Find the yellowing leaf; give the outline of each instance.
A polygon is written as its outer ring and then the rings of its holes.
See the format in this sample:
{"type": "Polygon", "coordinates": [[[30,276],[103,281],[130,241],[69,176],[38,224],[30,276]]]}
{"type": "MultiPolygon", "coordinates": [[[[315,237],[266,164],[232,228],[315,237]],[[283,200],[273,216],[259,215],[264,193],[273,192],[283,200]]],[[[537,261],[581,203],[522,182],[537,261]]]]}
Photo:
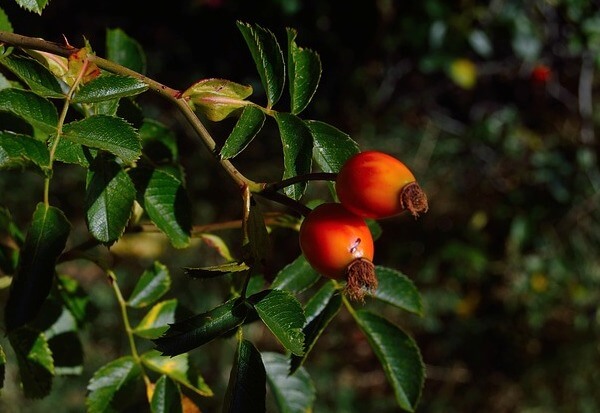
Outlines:
{"type": "Polygon", "coordinates": [[[472,89],[475,85],[477,81],[477,68],[475,64],[470,60],[465,58],[454,59],[450,65],[449,70],[449,75],[452,81],[464,89],[472,89]]]}
{"type": "Polygon", "coordinates": [[[183,92],[182,96],[189,99],[210,121],[219,121],[224,119],[238,109],[250,103],[244,100],[253,93],[252,87],[233,82],[225,79],[210,78],[199,81],[183,92]]]}

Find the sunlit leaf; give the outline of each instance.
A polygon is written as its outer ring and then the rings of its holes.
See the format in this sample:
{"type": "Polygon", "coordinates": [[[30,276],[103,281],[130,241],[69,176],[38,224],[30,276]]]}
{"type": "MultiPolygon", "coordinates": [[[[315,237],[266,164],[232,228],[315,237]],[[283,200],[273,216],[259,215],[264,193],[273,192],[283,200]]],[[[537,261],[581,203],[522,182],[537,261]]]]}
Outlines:
{"type": "Polygon", "coordinates": [[[125,33],[122,29],[117,28],[115,29],[107,29],[106,34],[106,51],[107,59],[126,67],[139,73],[144,74],[146,70],[146,57],[142,46],[134,39],[125,33]]]}
{"type": "Polygon", "coordinates": [[[234,128],[226,140],[220,152],[221,159],[229,159],[235,157],[247,147],[264,125],[265,115],[263,111],[252,105],[247,105],[243,110],[234,128]]]}
{"type": "Polygon", "coordinates": [[[251,342],[244,340],[240,340],[238,346],[230,375],[222,412],[225,413],[265,413],[266,382],[266,377],[265,368],[262,361],[261,355],[251,342]]]}
{"type": "Polygon", "coordinates": [[[0,60],[0,64],[4,65],[7,68],[30,87],[32,91],[42,96],[49,98],[65,98],[65,94],[62,89],[55,76],[45,67],[35,59],[29,57],[19,56],[14,54],[0,60]]]}
{"type": "Polygon", "coordinates": [[[182,412],[182,405],[181,398],[182,396],[178,386],[172,379],[164,375],[157,380],[153,389],[150,405],[152,413],[177,413],[182,412]]]}
{"type": "Polygon", "coordinates": [[[271,390],[280,413],[305,413],[313,411],[313,407],[316,397],[316,389],[310,377],[305,369],[301,368],[292,375],[289,374],[289,367],[288,358],[284,355],[272,352],[263,352],[262,357],[266,372],[267,381],[271,390]]]}
{"type": "MultiPolygon", "coordinates": [[[[6,31],[9,32],[13,32],[13,28],[11,23],[10,22],[8,17],[2,8],[0,8],[0,30],[6,31]]],[[[0,46],[0,55],[2,55],[4,51],[4,46],[0,46]]]]}
{"type": "Polygon", "coordinates": [[[320,58],[318,54],[311,50],[298,47],[295,41],[297,34],[295,29],[287,28],[288,48],[288,71],[289,85],[291,100],[291,113],[298,114],[303,111],[310,102],[315,93],[318,86],[322,70],[320,58]]]}
{"type": "Polygon", "coordinates": [[[314,154],[315,160],[323,172],[337,173],[348,158],[360,151],[359,146],[350,136],[329,124],[318,121],[306,121],[314,142],[314,154]]]}
{"type": "Polygon", "coordinates": [[[142,93],[148,89],[148,85],[140,80],[132,77],[110,74],[103,74],[79,88],[72,100],[75,103],[94,103],[136,95],[142,93]]]}
{"type": "Polygon", "coordinates": [[[172,299],[166,301],[160,302],[153,306],[135,328],[133,331],[136,335],[149,339],[158,338],[170,327],[168,325],[175,321],[175,314],[177,307],[177,299],[172,299]]]}
{"type": "MultiPolygon", "coordinates": [[[[306,174],[311,171],[312,163],[313,139],[310,131],[306,123],[299,118],[292,114],[286,113],[277,113],[275,116],[280,132],[283,148],[284,168],[283,179],[284,179],[306,174]]],[[[297,200],[305,193],[307,182],[300,182],[284,188],[284,192],[290,197],[297,200]]]]}
{"type": "Polygon", "coordinates": [[[249,104],[245,99],[252,94],[252,87],[224,79],[220,79],[210,78],[199,81],[183,92],[182,96],[189,99],[194,105],[198,109],[211,121],[219,121],[224,119],[235,111],[249,104]]]}
{"type": "Polygon", "coordinates": [[[271,288],[276,289],[288,290],[293,293],[299,293],[304,291],[316,283],[321,278],[318,272],[314,270],[306,260],[303,254],[300,254],[295,260],[280,270],[271,284],[271,288]]]}
{"type": "Polygon", "coordinates": [[[13,114],[18,117],[23,119],[34,127],[47,134],[55,133],[58,122],[58,114],[55,106],[48,100],[30,91],[12,88],[8,88],[0,90],[0,111],[5,111],[13,114]]]}
{"type": "Polygon", "coordinates": [[[49,1],[50,0],[15,0],[18,5],[27,10],[33,12],[38,13],[36,14],[41,15],[44,8],[48,5],[49,1]]]}
{"type": "Polygon", "coordinates": [[[381,266],[376,266],[376,275],[378,279],[378,287],[373,296],[378,299],[405,310],[422,316],[423,308],[420,293],[411,280],[399,271],[389,268],[381,266]]]}
{"type": "Polygon", "coordinates": [[[88,393],[86,400],[86,404],[88,413],[103,413],[116,411],[116,406],[112,405],[113,399],[117,392],[123,389],[127,384],[140,377],[141,370],[138,363],[130,356],[124,356],[108,363],[95,372],[87,387],[88,393]]]}
{"type": "Polygon", "coordinates": [[[18,268],[13,280],[5,309],[5,321],[6,327],[9,331],[17,328],[31,321],[37,314],[50,291],[54,275],[56,260],[64,248],[71,228],[67,219],[59,209],[39,202],[34,213],[29,231],[26,236],[25,243],[20,255],[18,268]]]}
{"type": "Polygon", "coordinates": [[[411,412],[415,410],[419,401],[425,378],[424,365],[418,348],[413,339],[398,327],[380,316],[365,310],[360,310],[355,313],[356,320],[367,338],[384,369],[386,376],[394,391],[398,405],[403,409],[411,412]]]}
{"type": "Polygon", "coordinates": [[[249,300],[253,305],[261,319],[269,329],[286,349],[297,355],[302,355],[304,351],[304,335],[302,329],[305,322],[305,316],[302,308],[299,302],[291,293],[281,290],[268,290],[251,296],[249,300]]]}
{"type": "Polygon", "coordinates": [[[54,371],[54,365],[52,355],[45,337],[43,333],[27,327],[23,327],[9,333],[8,337],[16,356],[22,387],[25,397],[30,398],[42,398],[46,396],[50,393],[54,371]]]}
{"type": "Polygon", "coordinates": [[[136,284],[132,293],[127,302],[127,305],[131,307],[138,308],[144,307],[153,303],[165,294],[169,289],[171,285],[171,280],[168,268],[163,264],[157,261],[155,261],[151,267],[146,269],[136,284]]]}
{"type": "Polygon", "coordinates": [[[206,278],[212,278],[220,276],[234,272],[239,272],[248,270],[250,268],[244,263],[232,262],[228,263],[205,267],[197,268],[184,268],[185,274],[193,278],[205,279],[206,278]]]}
{"type": "Polygon", "coordinates": [[[252,25],[238,21],[237,26],[243,36],[250,51],[258,72],[267,97],[267,108],[272,108],[277,102],[282,94],[285,82],[285,65],[283,57],[283,53],[274,34],[270,31],[257,25],[252,25]]]}

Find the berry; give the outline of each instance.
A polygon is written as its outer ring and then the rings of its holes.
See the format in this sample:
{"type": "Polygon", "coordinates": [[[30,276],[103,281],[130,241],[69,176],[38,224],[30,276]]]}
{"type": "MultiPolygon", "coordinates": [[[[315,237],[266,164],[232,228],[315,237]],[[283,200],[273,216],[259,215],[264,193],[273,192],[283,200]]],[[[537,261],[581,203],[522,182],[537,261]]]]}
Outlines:
{"type": "Polygon", "coordinates": [[[300,247],[308,263],[323,276],[328,278],[347,281],[345,291],[352,300],[363,300],[366,291],[373,291],[378,287],[372,262],[374,254],[374,242],[370,231],[365,221],[360,217],[350,212],[338,203],[324,203],[313,209],[304,220],[301,225],[299,236],[300,247]]]}
{"type": "Polygon", "coordinates": [[[336,192],[339,199],[346,209],[364,218],[380,219],[398,215],[407,209],[415,217],[428,210],[427,197],[418,184],[413,174],[402,162],[390,155],[377,151],[365,151],[354,155],[345,162],[338,174],[336,180],[336,192]]]}
{"type": "Polygon", "coordinates": [[[531,74],[531,81],[535,84],[539,85],[543,85],[547,83],[550,79],[551,75],[551,69],[547,66],[543,64],[538,64],[532,69],[531,74]]]}

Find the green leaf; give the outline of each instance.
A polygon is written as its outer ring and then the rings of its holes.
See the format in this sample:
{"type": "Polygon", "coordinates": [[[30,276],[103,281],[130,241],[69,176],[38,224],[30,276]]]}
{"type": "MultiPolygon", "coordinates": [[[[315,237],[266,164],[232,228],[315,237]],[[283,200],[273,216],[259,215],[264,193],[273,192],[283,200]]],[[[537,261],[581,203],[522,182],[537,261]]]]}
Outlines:
{"type": "Polygon", "coordinates": [[[193,278],[198,278],[203,279],[216,277],[234,272],[239,272],[248,270],[250,268],[244,263],[232,262],[223,264],[199,268],[184,268],[185,274],[193,278]]]}
{"type": "Polygon", "coordinates": [[[304,335],[302,329],[305,322],[305,316],[301,306],[297,299],[291,293],[280,290],[266,290],[250,297],[249,300],[253,305],[261,319],[269,329],[286,349],[297,355],[302,355],[304,351],[304,335]]]}
{"type": "Polygon", "coordinates": [[[322,71],[321,63],[319,55],[315,52],[311,50],[298,47],[295,41],[297,35],[297,31],[287,27],[288,51],[288,73],[291,102],[291,113],[298,114],[305,109],[312,99],[318,86],[322,71]]]}
{"type": "MultiPolygon", "coordinates": [[[[96,156],[98,151],[64,139],[60,139],[56,148],[55,155],[55,160],[65,163],[74,164],[88,168],[91,163],[96,156]]],[[[51,145],[55,139],[51,139],[50,144],[51,145]]]]}
{"type": "Polygon", "coordinates": [[[172,379],[164,375],[159,378],[155,384],[150,405],[152,413],[177,413],[182,412],[181,392],[177,384],[172,379]]]}
{"type": "Polygon", "coordinates": [[[240,340],[237,349],[229,380],[222,411],[224,413],[264,413],[266,410],[265,404],[266,392],[266,374],[260,353],[249,340],[240,340]]]}
{"type": "Polygon", "coordinates": [[[145,366],[152,370],[161,374],[166,375],[175,381],[201,396],[210,397],[214,395],[213,392],[205,382],[203,378],[196,375],[189,366],[189,357],[187,353],[182,354],[172,357],[161,356],[160,353],[154,350],[151,350],[141,355],[141,359],[145,366]]]}
{"type": "Polygon", "coordinates": [[[171,285],[171,280],[168,268],[156,260],[151,267],[146,269],[136,284],[132,293],[127,302],[128,307],[141,308],[149,305],[155,302],[167,292],[171,285]]]}
{"type": "Polygon", "coordinates": [[[294,261],[280,270],[271,284],[271,288],[276,289],[287,290],[293,293],[300,293],[311,287],[313,285],[321,278],[318,272],[314,270],[306,260],[303,254],[300,254],[294,261]]]}
{"type": "Polygon", "coordinates": [[[259,269],[263,270],[268,267],[272,257],[272,247],[268,231],[266,227],[264,217],[261,209],[252,196],[250,202],[250,208],[247,223],[247,228],[248,244],[244,245],[251,257],[246,257],[247,261],[253,265],[258,265],[259,269]]]}
{"type": "Polygon", "coordinates": [[[376,266],[376,275],[378,279],[378,287],[373,296],[378,299],[385,302],[415,314],[423,315],[423,308],[420,293],[411,280],[399,271],[389,268],[380,266],[376,266]]]}
{"type": "Polygon", "coordinates": [[[5,322],[7,330],[11,331],[29,322],[35,317],[49,293],[51,288],[55,270],[55,265],[58,257],[64,248],[70,231],[70,224],[60,209],[39,203],[33,215],[31,226],[26,236],[25,243],[21,252],[17,271],[13,279],[5,309],[5,322]]]}
{"type": "Polygon", "coordinates": [[[129,220],[135,199],[136,194],[135,189],[130,177],[116,161],[99,155],[92,163],[87,173],[85,202],[86,222],[91,235],[99,241],[105,244],[112,244],[122,235],[129,220]]]}
{"type": "Polygon", "coordinates": [[[250,51],[258,72],[267,97],[267,108],[270,109],[277,103],[282,94],[285,82],[285,65],[282,51],[274,34],[270,31],[257,25],[252,25],[238,21],[237,26],[241,32],[250,51]]]}
{"type": "Polygon", "coordinates": [[[0,169],[4,169],[21,168],[33,165],[37,167],[42,171],[46,170],[49,164],[49,151],[45,144],[29,136],[4,131],[0,131],[0,169]]]}
{"type": "Polygon", "coordinates": [[[50,393],[54,371],[53,357],[44,334],[28,327],[24,327],[13,331],[9,333],[8,337],[16,356],[23,391],[26,398],[42,398],[46,396],[50,393]]]}
{"type": "Polygon", "coordinates": [[[130,164],[137,160],[141,154],[141,143],[138,134],[132,126],[121,118],[104,115],[94,115],[79,121],[75,121],[64,125],[63,130],[63,137],[75,143],[98,149],[107,151],[121,158],[125,163],[130,164]]]}
{"type": "Polygon", "coordinates": [[[148,89],[148,85],[140,80],[132,77],[112,74],[103,74],[82,86],[73,97],[72,103],[93,103],[137,95],[144,92],[148,89]]]}
{"type": "Polygon", "coordinates": [[[30,91],[12,88],[9,88],[0,90],[0,111],[5,111],[11,113],[20,118],[21,118],[34,127],[47,134],[51,134],[56,132],[58,121],[58,114],[55,106],[48,100],[30,91]]]}
{"type": "Polygon", "coordinates": [[[77,322],[77,325],[81,327],[87,319],[91,306],[89,294],[81,287],[77,280],[65,275],[59,275],[58,278],[57,288],[58,294],[64,306],[66,307],[77,322]]]}
{"type": "Polygon", "coordinates": [[[10,70],[21,80],[26,83],[33,92],[44,97],[51,98],[65,98],[65,94],[62,90],[60,85],[55,76],[45,67],[35,59],[28,57],[13,54],[0,60],[0,63],[10,70]]]}
{"type": "MultiPolygon", "coordinates": [[[[10,22],[8,17],[2,8],[0,8],[0,30],[1,30],[13,33],[13,28],[10,22]]],[[[0,46],[0,55],[2,55],[3,51],[4,51],[3,46],[0,46]]]]}
{"type": "Polygon", "coordinates": [[[175,321],[175,314],[178,304],[176,299],[172,299],[166,301],[160,302],[153,306],[133,331],[137,335],[144,338],[151,339],[157,338],[167,331],[169,325],[175,321]]]}
{"type": "Polygon", "coordinates": [[[139,73],[144,74],[146,70],[146,57],[143,49],[139,43],[134,39],[126,34],[122,29],[107,29],[106,36],[106,49],[107,59],[126,67],[139,73]]]}
{"type": "Polygon", "coordinates": [[[224,79],[211,78],[198,81],[185,91],[183,92],[182,97],[187,98],[211,121],[221,121],[230,115],[235,111],[249,104],[245,99],[252,94],[253,90],[251,86],[244,85],[224,79]]]}
{"type": "Polygon", "coordinates": [[[209,311],[170,325],[166,333],[161,337],[153,340],[157,349],[164,355],[173,356],[187,352],[196,348],[226,334],[243,323],[248,314],[248,308],[244,301],[236,298],[232,299],[209,311]]]}
{"type": "Polygon", "coordinates": [[[87,413],[100,413],[115,412],[117,406],[112,405],[113,399],[117,392],[136,379],[140,377],[141,371],[138,363],[130,356],[125,356],[112,361],[97,370],[87,385],[88,395],[86,399],[87,413]]]}
{"type": "Polygon", "coordinates": [[[6,370],[6,356],[4,351],[1,345],[0,346],[0,389],[2,389],[4,385],[6,370]]]}
{"type": "Polygon", "coordinates": [[[312,381],[306,370],[302,368],[292,375],[289,374],[288,367],[288,360],[286,356],[272,352],[263,352],[262,357],[266,372],[267,381],[271,390],[280,413],[305,413],[313,411],[313,407],[316,397],[316,390],[312,381]]]}
{"type": "MultiPolygon", "coordinates": [[[[275,116],[279,129],[283,146],[284,168],[283,179],[294,177],[298,175],[303,175],[311,172],[312,162],[313,140],[310,131],[304,121],[292,114],[286,113],[277,113],[275,116]]],[[[307,182],[301,182],[287,187],[283,190],[288,196],[296,200],[300,199],[306,190],[307,182]]]]}
{"type": "Polygon", "coordinates": [[[135,168],[131,173],[137,192],[137,199],[156,226],[167,235],[172,245],[176,248],[184,248],[189,245],[191,229],[191,211],[190,202],[185,189],[181,180],[166,172],[157,169],[135,168]]]}
{"type": "Polygon", "coordinates": [[[37,13],[39,15],[41,15],[43,10],[47,5],[49,2],[49,0],[15,0],[18,5],[23,8],[29,11],[37,13]]]}
{"type": "Polygon", "coordinates": [[[329,324],[338,313],[342,304],[341,294],[337,291],[332,283],[328,282],[310,299],[306,306],[305,311],[307,320],[303,330],[305,336],[304,351],[304,355],[292,355],[290,362],[290,374],[294,374],[303,363],[323,332],[329,324]]]}
{"type": "Polygon", "coordinates": [[[348,158],[360,151],[359,146],[351,137],[338,129],[326,123],[318,121],[305,121],[312,135],[314,143],[314,154],[315,160],[323,172],[337,173],[348,158]]]}
{"type": "Polygon", "coordinates": [[[139,135],[142,141],[144,155],[150,158],[154,163],[159,164],[170,163],[177,160],[179,156],[177,142],[174,132],[165,125],[153,119],[145,119],[139,130],[139,135]]]}
{"type": "Polygon", "coordinates": [[[255,137],[262,128],[265,120],[265,115],[263,111],[252,105],[247,105],[243,110],[233,130],[226,140],[220,152],[221,159],[229,159],[235,157],[245,149],[255,137]]]}
{"type": "Polygon", "coordinates": [[[383,367],[387,378],[393,389],[398,404],[403,410],[414,412],[419,401],[425,378],[424,365],[418,347],[412,338],[391,322],[377,315],[365,310],[360,310],[355,313],[356,321],[366,336],[383,367]]]}

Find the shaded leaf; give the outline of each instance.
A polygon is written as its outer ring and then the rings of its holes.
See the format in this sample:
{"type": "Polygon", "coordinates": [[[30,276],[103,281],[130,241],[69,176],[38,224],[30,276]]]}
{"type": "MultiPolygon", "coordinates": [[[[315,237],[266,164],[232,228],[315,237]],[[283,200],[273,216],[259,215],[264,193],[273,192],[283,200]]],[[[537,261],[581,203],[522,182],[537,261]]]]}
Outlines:
{"type": "Polygon", "coordinates": [[[285,65],[282,51],[274,34],[270,31],[257,25],[252,25],[238,21],[237,26],[243,36],[250,51],[258,72],[267,97],[267,108],[270,109],[277,103],[282,94],[285,82],[285,65]]]}
{"type": "Polygon", "coordinates": [[[107,29],[106,34],[106,49],[107,59],[126,67],[139,73],[144,74],[146,70],[146,57],[143,48],[136,40],[129,36],[121,29],[117,28],[118,29],[107,29]]]}
{"type": "Polygon", "coordinates": [[[116,406],[112,406],[113,399],[117,392],[134,380],[140,377],[141,371],[139,366],[131,356],[125,356],[112,361],[97,370],[89,382],[87,387],[88,393],[86,400],[86,404],[88,413],[103,413],[115,411],[116,406]]]}
{"type": "Polygon", "coordinates": [[[104,150],[109,152],[120,158],[126,163],[130,164],[137,160],[141,154],[141,143],[138,135],[134,128],[128,123],[122,119],[117,117],[104,115],[94,115],[82,120],[72,122],[64,125],[63,130],[63,137],[75,143],[98,149],[104,150]]]}
{"type": "Polygon", "coordinates": [[[13,54],[0,60],[0,64],[2,64],[17,76],[21,80],[26,83],[33,92],[47,98],[65,98],[65,95],[54,75],[45,67],[35,59],[28,57],[13,54]]]}
{"type": "Polygon", "coordinates": [[[226,140],[220,152],[220,157],[223,159],[229,159],[235,157],[245,149],[263,127],[265,119],[265,115],[263,111],[252,105],[247,105],[244,108],[233,130],[226,140]]]}
{"type": "Polygon", "coordinates": [[[0,89],[0,111],[5,111],[11,113],[24,120],[35,128],[37,128],[44,133],[50,134],[56,132],[58,121],[58,114],[55,106],[48,100],[30,91],[12,88],[0,89]]]}
{"type": "Polygon", "coordinates": [[[315,160],[323,172],[337,173],[348,158],[360,151],[359,146],[350,136],[336,128],[326,123],[319,121],[306,121],[314,142],[314,152],[315,160]]]}
{"type": "Polygon", "coordinates": [[[264,413],[266,410],[265,404],[266,390],[266,377],[265,368],[262,361],[261,355],[251,342],[244,340],[240,340],[238,346],[230,375],[222,412],[225,413],[264,413]]]}
{"type": "Polygon", "coordinates": [[[148,85],[140,80],[132,77],[112,74],[104,74],[81,86],[73,97],[72,103],[95,103],[115,99],[132,96],[142,93],[148,89],[148,85]]]}
{"type": "Polygon", "coordinates": [[[168,325],[175,321],[175,314],[178,304],[176,299],[172,299],[166,301],[160,302],[153,306],[135,328],[133,331],[136,335],[149,339],[160,337],[169,327],[168,325]]]}
{"type": "Polygon", "coordinates": [[[264,218],[261,207],[256,202],[252,196],[250,202],[250,208],[246,228],[248,239],[248,243],[243,246],[248,250],[245,252],[251,256],[245,257],[249,263],[258,265],[261,270],[266,270],[272,258],[272,249],[271,242],[268,231],[266,227],[264,218]]]}
{"type": "Polygon", "coordinates": [[[43,333],[27,327],[23,327],[9,333],[8,337],[16,356],[22,387],[25,397],[38,399],[46,396],[50,393],[54,371],[53,358],[46,339],[43,333]]]}
{"type": "Polygon", "coordinates": [[[316,283],[321,278],[318,272],[314,270],[306,260],[303,254],[300,254],[295,260],[280,270],[271,284],[271,288],[276,289],[288,290],[293,293],[299,293],[304,291],[316,283]]]}
{"type": "Polygon", "coordinates": [[[150,405],[152,413],[175,413],[182,412],[182,396],[178,386],[172,379],[164,375],[157,380],[153,389],[150,405]]]}
{"type": "Polygon", "coordinates": [[[49,162],[49,151],[45,144],[29,136],[4,131],[0,131],[0,169],[22,168],[32,165],[37,167],[42,171],[48,168],[49,162]]]}
{"type": "Polygon", "coordinates": [[[144,119],[139,131],[139,135],[142,141],[144,155],[150,158],[155,164],[169,163],[177,160],[179,156],[176,137],[173,131],[163,124],[153,119],[144,119]]]}
{"type": "Polygon", "coordinates": [[[291,293],[280,290],[268,290],[251,296],[249,300],[253,305],[261,319],[278,340],[286,349],[297,355],[302,355],[304,351],[304,335],[302,329],[305,322],[305,316],[302,308],[299,302],[291,293]]]}
{"type": "Polygon", "coordinates": [[[6,356],[4,351],[1,345],[0,346],[0,389],[2,389],[4,385],[5,376],[6,372],[6,356]]]}
{"type": "Polygon", "coordinates": [[[223,79],[210,78],[199,81],[183,92],[182,96],[189,99],[210,121],[219,121],[224,119],[235,111],[249,104],[245,99],[252,94],[252,87],[223,79]]]}
{"type": "Polygon", "coordinates": [[[378,279],[378,287],[373,296],[379,300],[386,302],[397,307],[422,316],[423,308],[420,293],[411,280],[399,271],[389,268],[380,266],[376,266],[376,275],[378,279]]]}
{"type": "Polygon", "coordinates": [[[394,391],[398,405],[406,411],[415,411],[421,394],[425,378],[424,365],[418,347],[410,336],[386,319],[365,310],[360,310],[355,313],[355,318],[362,331],[366,334],[367,338],[384,369],[386,376],[394,391]]]}
{"type": "Polygon", "coordinates": [[[247,271],[249,268],[247,264],[243,263],[232,262],[223,264],[199,268],[184,268],[185,274],[193,278],[198,278],[203,279],[208,278],[212,278],[235,272],[247,271]]]}
{"type": "Polygon", "coordinates": [[[243,323],[248,314],[248,307],[244,301],[236,298],[232,299],[209,311],[175,323],[170,325],[166,333],[161,337],[153,340],[156,345],[156,349],[164,355],[168,355],[173,356],[187,352],[196,348],[226,334],[243,323]]]}
{"type": "Polygon", "coordinates": [[[291,102],[291,113],[298,114],[304,110],[310,102],[315,93],[318,86],[322,70],[320,58],[318,54],[311,50],[298,47],[295,41],[298,32],[295,29],[287,28],[288,50],[288,73],[291,102]]]}
{"type": "Polygon", "coordinates": [[[262,357],[266,372],[267,381],[275,400],[280,413],[305,413],[313,411],[313,407],[316,397],[316,390],[311,378],[305,369],[300,369],[292,375],[289,374],[288,358],[284,355],[272,352],[263,352],[262,357]]]}
{"type": "MultiPolygon", "coordinates": [[[[284,179],[306,174],[311,171],[312,163],[313,139],[306,123],[299,118],[292,114],[286,113],[277,113],[275,116],[280,132],[283,147],[284,167],[283,179],[284,179]]],[[[284,188],[284,192],[290,197],[296,200],[300,199],[306,190],[307,182],[301,182],[284,188]]]]}
{"type": "Polygon", "coordinates": [[[63,304],[69,311],[76,321],[78,326],[82,326],[85,321],[86,321],[91,304],[89,294],[79,285],[78,281],[68,276],[63,275],[59,275],[58,278],[57,288],[58,294],[63,304]]]}
{"type": "Polygon", "coordinates": [[[146,269],[136,284],[132,293],[127,302],[127,305],[131,307],[138,308],[144,307],[153,303],[165,294],[169,289],[171,285],[171,280],[168,268],[163,264],[155,260],[151,268],[146,269]]]}
{"type": "Polygon", "coordinates": [[[86,222],[91,235],[99,241],[106,244],[111,244],[122,235],[129,220],[136,194],[134,186],[128,174],[123,170],[122,166],[113,159],[109,159],[99,155],[92,163],[87,173],[86,185],[85,204],[86,222]]]}
{"type": "MultiPolygon", "coordinates": [[[[75,164],[88,168],[90,164],[96,156],[98,151],[64,139],[60,139],[56,148],[54,161],[59,161],[64,163],[75,164]]],[[[51,139],[50,143],[51,145],[55,139],[51,139]]]]}
{"type": "Polygon", "coordinates": [[[20,255],[18,268],[13,280],[5,309],[5,322],[7,330],[11,331],[29,322],[36,316],[49,293],[51,288],[57,259],[64,248],[70,231],[70,224],[61,210],[39,202],[33,216],[31,226],[26,236],[25,243],[20,255]]]}
{"type": "Polygon", "coordinates": [[[183,248],[189,245],[191,229],[191,221],[190,202],[185,189],[181,180],[166,172],[157,169],[135,168],[131,173],[137,192],[137,199],[149,217],[161,231],[165,233],[175,248],[183,248]]]}
{"type": "Polygon", "coordinates": [[[145,366],[154,371],[166,375],[175,381],[196,393],[205,397],[210,397],[214,395],[213,392],[203,379],[195,374],[189,366],[189,357],[187,353],[182,354],[172,357],[163,356],[157,351],[151,350],[141,355],[141,359],[145,366]]]}

